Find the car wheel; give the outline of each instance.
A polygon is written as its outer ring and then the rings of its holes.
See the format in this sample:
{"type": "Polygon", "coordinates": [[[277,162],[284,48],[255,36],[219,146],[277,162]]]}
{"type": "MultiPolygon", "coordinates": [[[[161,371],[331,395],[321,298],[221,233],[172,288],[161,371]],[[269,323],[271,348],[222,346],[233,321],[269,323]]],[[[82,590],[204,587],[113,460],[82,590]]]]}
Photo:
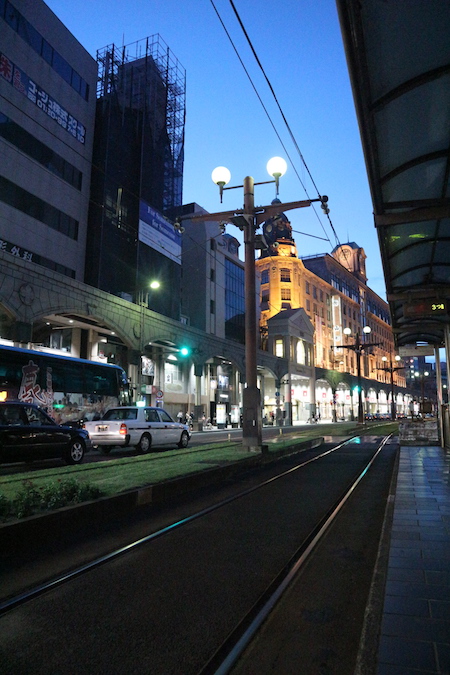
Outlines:
{"type": "Polygon", "coordinates": [[[99,448],[102,453],[106,455],[107,455],[111,452],[112,448],[112,446],[100,446],[99,448]]]}
{"type": "Polygon", "coordinates": [[[84,455],[85,451],[85,447],[84,442],[80,439],[75,439],[71,441],[65,459],[68,464],[78,464],[82,462],[84,455]]]}
{"type": "Polygon", "coordinates": [[[141,438],[139,443],[136,447],[138,451],[144,453],[149,451],[151,447],[151,437],[148,433],[144,433],[141,438]]]}
{"type": "Polygon", "coordinates": [[[183,431],[181,435],[181,436],[180,440],[178,444],[178,448],[183,449],[181,448],[185,448],[188,446],[189,438],[189,437],[186,431],[183,431]]]}

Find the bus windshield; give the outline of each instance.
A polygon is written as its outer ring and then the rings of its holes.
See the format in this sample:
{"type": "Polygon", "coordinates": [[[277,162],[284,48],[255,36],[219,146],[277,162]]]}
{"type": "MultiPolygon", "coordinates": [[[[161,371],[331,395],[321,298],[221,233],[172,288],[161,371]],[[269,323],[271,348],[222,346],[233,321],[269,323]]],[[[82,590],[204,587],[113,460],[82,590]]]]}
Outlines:
{"type": "Polygon", "coordinates": [[[119,366],[94,362],[76,358],[57,356],[47,353],[0,345],[0,400],[20,400],[36,404],[43,408],[59,423],[77,423],[82,421],[101,417],[110,408],[129,404],[129,389],[125,371],[119,366]]]}

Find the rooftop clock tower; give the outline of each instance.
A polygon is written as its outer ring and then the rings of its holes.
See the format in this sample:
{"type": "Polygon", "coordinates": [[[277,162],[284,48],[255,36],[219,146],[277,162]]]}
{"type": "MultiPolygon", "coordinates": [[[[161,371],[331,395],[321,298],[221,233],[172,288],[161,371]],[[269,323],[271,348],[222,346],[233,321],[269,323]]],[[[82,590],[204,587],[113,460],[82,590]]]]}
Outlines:
{"type": "Polygon", "coordinates": [[[350,242],[338,246],[332,251],[332,255],[351,273],[361,281],[367,283],[366,269],[365,266],[366,255],[363,248],[358,246],[355,242],[350,242]]]}

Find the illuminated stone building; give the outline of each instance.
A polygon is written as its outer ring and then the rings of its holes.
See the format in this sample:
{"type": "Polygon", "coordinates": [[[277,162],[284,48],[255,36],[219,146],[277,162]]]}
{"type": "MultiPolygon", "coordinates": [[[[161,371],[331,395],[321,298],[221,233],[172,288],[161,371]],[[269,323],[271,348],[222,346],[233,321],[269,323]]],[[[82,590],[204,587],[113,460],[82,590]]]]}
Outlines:
{"type": "MultiPolygon", "coordinates": [[[[367,284],[364,249],[352,241],[338,246],[331,253],[299,258],[290,223],[284,213],[264,224],[264,236],[268,245],[256,262],[261,281],[260,302],[260,326],[262,346],[271,352],[290,359],[290,376],[274,391],[275,397],[266,394],[265,406],[267,415],[278,404],[295,422],[307,419],[316,411],[322,418],[333,418],[333,408],[337,416],[347,418],[354,413],[357,366],[356,352],[343,346],[354,345],[357,333],[363,341],[379,343],[361,353],[361,375],[366,413],[388,413],[388,400],[391,394],[391,373],[386,370],[385,356],[389,360],[394,357],[394,342],[388,306],[367,284]],[[293,332],[293,317],[304,326],[293,332]],[[370,326],[370,336],[362,330],[370,326]],[[351,329],[351,335],[346,335],[343,329],[351,329]],[[309,321],[311,329],[307,331],[305,321],[309,321]],[[301,316],[296,310],[301,308],[303,312],[301,316]]],[[[405,388],[405,379],[401,371],[394,373],[398,411],[402,410],[406,403],[397,388],[405,388]]]]}

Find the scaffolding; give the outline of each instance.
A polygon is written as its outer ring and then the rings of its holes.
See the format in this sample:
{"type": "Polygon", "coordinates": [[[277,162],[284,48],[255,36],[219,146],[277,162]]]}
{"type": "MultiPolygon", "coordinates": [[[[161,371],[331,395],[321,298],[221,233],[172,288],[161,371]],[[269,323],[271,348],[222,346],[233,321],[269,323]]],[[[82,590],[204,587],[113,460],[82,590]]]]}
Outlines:
{"type": "Polygon", "coordinates": [[[149,121],[155,137],[161,138],[161,134],[166,134],[168,139],[164,151],[164,182],[163,211],[166,212],[182,204],[182,182],[183,174],[186,84],[185,70],[158,34],[122,47],[111,44],[97,51],[98,74],[97,99],[106,99],[114,97],[123,110],[130,108],[141,112],[149,121]]]}

